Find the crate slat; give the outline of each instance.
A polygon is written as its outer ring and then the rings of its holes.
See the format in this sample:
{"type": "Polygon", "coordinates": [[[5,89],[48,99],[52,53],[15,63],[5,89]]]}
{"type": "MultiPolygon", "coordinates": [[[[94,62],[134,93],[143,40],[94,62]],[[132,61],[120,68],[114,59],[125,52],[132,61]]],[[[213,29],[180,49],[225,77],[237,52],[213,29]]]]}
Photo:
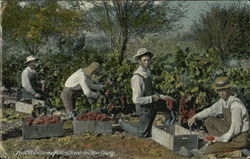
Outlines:
{"type": "Polygon", "coordinates": [[[22,137],[24,140],[35,139],[45,138],[52,137],[59,137],[64,135],[63,124],[63,122],[61,122],[56,124],[38,125],[33,125],[29,126],[25,124],[22,125],[22,137]]]}
{"type": "Polygon", "coordinates": [[[188,150],[197,149],[198,147],[198,135],[197,135],[192,132],[191,131],[191,135],[189,130],[182,127],[178,125],[168,125],[170,126],[165,126],[165,130],[163,130],[164,126],[158,126],[160,127],[153,126],[152,129],[152,139],[158,143],[162,145],[175,152],[179,151],[179,149],[183,146],[185,146],[188,150]]]}
{"type": "Polygon", "coordinates": [[[78,120],[73,120],[74,132],[74,134],[80,134],[88,132],[98,133],[102,133],[111,134],[112,132],[112,125],[111,121],[105,121],[89,120],[84,121],[78,120]]]}
{"type": "Polygon", "coordinates": [[[31,104],[26,103],[17,101],[15,105],[15,107],[16,111],[21,112],[22,112],[26,113],[31,114],[34,108],[35,107],[31,104]]]}

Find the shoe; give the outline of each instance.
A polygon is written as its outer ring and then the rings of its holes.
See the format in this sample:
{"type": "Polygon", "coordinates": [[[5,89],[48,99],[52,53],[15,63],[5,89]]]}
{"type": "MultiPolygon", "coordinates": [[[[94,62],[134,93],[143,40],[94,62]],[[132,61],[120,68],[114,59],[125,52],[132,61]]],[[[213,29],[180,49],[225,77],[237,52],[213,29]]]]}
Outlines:
{"type": "Polygon", "coordinates": [[[177,153],[182,156],[187,157],[192,157],[192,153],[185,147],[183,145],[177,153]]]}
{"type": "Polygon", "coordinates": [[[193,155],[193,156],[197,157],[201,157],[203,154],[203,152],[201,150],[197,149],[192,149],[191,152],[193,155]]]}
{"type": "Polygon", "coordinates": [[[63,117],[63,120],[70,120],[74,118],[74,113],[72,112],[68,113],[67,113],[65,117],[63,117]]]}

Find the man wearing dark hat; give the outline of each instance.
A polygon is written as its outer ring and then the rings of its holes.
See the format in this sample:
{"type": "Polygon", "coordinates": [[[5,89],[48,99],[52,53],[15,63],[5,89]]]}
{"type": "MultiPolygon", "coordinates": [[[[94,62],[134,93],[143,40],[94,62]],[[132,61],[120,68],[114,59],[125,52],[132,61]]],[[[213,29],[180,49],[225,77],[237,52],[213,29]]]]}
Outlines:
{"type": "Polygon", "coordinates": [[[150,137],[151,135],[151,131],[152,125],[156,115],[156,103],[159,99],[163,99],[166,100],[167,98],[173,100],[171,97],[158,94],[155,92],[154,87],[152,83],[152,75],[150,70],[153,54],[145,48],[140,48],[137,52],[137,53],[134,57],[135,61],[139,64],[139,68],[133,73],[133,76],[131,80],[131,84],[133,95],[132,99],[134,103],[136,106],[136,111],[139,116],[139,124],[137,129],[130,129],[131,127],[123,121],[122,120],[118,121],[122,128],[133,134],[143,138],[150,137]]]}
{"type": "Polygon", "coordinates": [[[230,81],[228,77],[218,77],[215,81],[213,87],[218,93],[221,99],[210,107],[200,112],[192,117],[188,122],[189,126],[192,126],[195,121],[205,119],[204,124],[207,129],[209,134],[216,138],[212,141],[212,144],[207,147],[205,151],[206,154],[210,153],[225,152],[242,149],[242,148],[246,147],[248,143],[247,138],[248,140],[249,120],[249,116],[245,106],[243,102],[238,98],[236,96],[231,90],[231,85],[230,81]],[[221,115],[224,117],[220,118],[217,116],[221,115]]]}
{"type": "Polygon", "coordinates": [[[35,57],[31,55],[26,58],[26,62],[25,63],[27,66],[22,73],[21,77],[21,81],[23,89],[22,94],[22,99],[20,100],[24,100],[39,99],[42,97],[42,91],[43,93],[42,86],[43,84],[44,86],[44,80],[43,80],[39,82],[38,79],[38,75],[36,71],[37,63],[38,59],[35,57]]]}
{"type": "Polygon", "coordinates": [[[99,92],[95,92],[92,90],[96,90],[97,91],[103,89],[104,85],[97,85],[92,82],[91,77],[91,76],[95,74],[99,71],[100,67],[100,64],[96,62],[92,62],[89,66],[85,68],[79,69],[70,76],[67,80],[65,84],[62,92],[60,96],[63,102],[64,106],[66,110],[67,115],[67,119],[73,118],[74,116],[73,111],[75,107],[75,101],[76,93],[82,90],[85,95],[90,98],[94,98],[96,99],[102,97],[102,96],[99,92]]]}

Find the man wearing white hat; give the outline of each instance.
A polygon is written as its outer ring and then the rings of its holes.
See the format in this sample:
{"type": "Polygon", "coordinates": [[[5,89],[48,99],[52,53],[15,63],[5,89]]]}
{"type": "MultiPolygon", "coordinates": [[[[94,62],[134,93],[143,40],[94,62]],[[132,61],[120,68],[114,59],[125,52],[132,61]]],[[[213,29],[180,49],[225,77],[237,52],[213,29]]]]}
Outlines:
{"type": "Polygon", "coordinates": [[[100,64],[96,62],[92,62],[89,66],[85,68],[79,69],[70,76],[67,80],[65,84],[62,92],[60,97],[61,97],[62,100],[67,114],[67,119],[73,118],[74,116],[73,111],[75,108],[75,102],[76,92],[78,92],[82,90],[84,94],[85,95],[89,98],[94,98],[96,99],[102,97],[102,95],[98,92],[94,92],[103,89],[104,85],[98,85],[94,84],[91,78],[91,76],[95,74],[99,71],[100,67],[100,64]]]}
{"type": "Polygon", "coordinates": [[[22,100],[26,100],[37,99],[35,98],[40,99],[42,96],[42,84],[44,84],[44,80],[43,79],[40,83],[38,80],[38,76],[36,71],[37,63],[38,59],[35,57],[31,55],[26,58],[26,62],[25,63],[27,66],[22,73],[21,77],[21,81],[23,89],[22,96],[22,100]]]}
{"type": "Polygon", "coordinates": [[[121,120],[119,122],[122,128],[135,135],[135,134],[143,138],[150,137],[151,135],[151,130],[153,122],[155,118],[157,109],[156,107],[156,103],[159,99],[163,99],[166,100],[167,98],[173,100],[170,96],[166,96],[157,94],[154,89],[154,87],[152,83],[152,75],[150,69],[153,53],[152,53],[145,48],[140,48],[137,52],[137,53],[134,57],[135,61],[139,64],[139,68],[133,73],[133,76],[131,80],[131,84],[133,95],[132,99],[134,104],[136,105],[136,111],[139,116],[140,119],[139,124],[137,129],[132,130],[128,124],[127,124],[121,120]],[[136,132],[131,132],[133,131],[138,131],[136,132]]]}
{"type": "Polygon", "coordinates": [[[213,86],[213,87],[218,93],[221,99],[210,107],[202,111],[190,118],[188,122],[189,126],[192,126],[195,121],[205,119],[204,124],[208,131],[209,135],[215,136],[212,144],[207,147],[205,151],[206,154],[210,153],[225,152],[242,149],[248,145],[249,118],[249,116],[244,103],[237,97],[237,95],[232,93],[231,87],[232,85],[228,77],[217,77],[213,86]],[[223,115],[222,119],[218,117],[219,115],[223,115]]]}

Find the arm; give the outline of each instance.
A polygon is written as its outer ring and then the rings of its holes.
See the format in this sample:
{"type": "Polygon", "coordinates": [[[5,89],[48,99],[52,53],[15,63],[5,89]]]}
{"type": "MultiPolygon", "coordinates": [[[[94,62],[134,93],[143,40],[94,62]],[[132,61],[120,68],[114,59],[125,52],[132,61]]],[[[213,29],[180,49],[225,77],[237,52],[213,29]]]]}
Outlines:
{"type": "Polygon", "coordinates": [[[219,101],[215,103],[210,107],[202,111],[195,115],[197,118],[197,119],[201,120],[210,116],[216,116],[220,114],[222,114],[222,110],[220,108],[220,101],[219,101]]]}
{"type": "Polygon", "coordinates": [[[131,85],[133,94],[133,98],[132,99],[134,103],[134,104],[138,104],[142,105],[152,103],[153,99],[152,100],[152,96],[143,97],[144,88],[144,84],[142,78],[137,75],[134,75],[131,80],[131,85]]]}
{"type": "Polygon", "coordinates": [[[25,90],[33,95],[37,94],[36,93],[36,92],[33,88],[30,81],[29,76],[29,72],[26,70],[25,69],[22,73],[21,78],[22,86],[25,90]]]}
{"type": "Polygon", "coordinates": [[[88,84],[89,81],[86,76],[82,76],[79,81],[79,82],[84,94],[88,97],[91,98],[95,98],[95,99],[99,97],[99,94],[95,92],[92,91],[89,86],[89,82],[88,84]]]}
{"type": "Polygon", "coordinates": [[[242,121],[242,111],[240,107],[237,103],[235,103],[231,105],[231,123],[229,131],[225,133],[225,134],[220,137],[218,137],[217,141],[222,142],[227,142],[234,137],[241,133],[242,121]]]}
{"type": "Polygon", "coordinates": [[[188,120],[188,124],[190,128],[197,119],[200,120],[201,120],[210,116],[214,116],[218,115],[222,113],[222,111],[220,107],[220,101],[217,102],[210,107],[202,111],[195,115],[191,118],[188,120]]]}
{"type": "Polygon", "coordinates": [[[88,78],[87,81],[89,82],[87,82],[90,88],[94,90],[100,90],[105,86],[101,85],[98,85],[94,84],[92,80],[88,78]]]}

